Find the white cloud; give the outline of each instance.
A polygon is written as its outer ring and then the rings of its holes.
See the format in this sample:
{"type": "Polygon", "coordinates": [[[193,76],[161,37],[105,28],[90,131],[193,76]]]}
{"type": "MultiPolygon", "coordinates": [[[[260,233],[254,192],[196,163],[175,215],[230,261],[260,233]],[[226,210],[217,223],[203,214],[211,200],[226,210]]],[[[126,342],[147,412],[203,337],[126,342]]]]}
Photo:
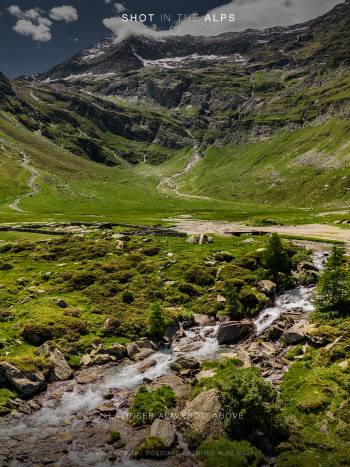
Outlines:
{"type": "Polygon", "coordinates": [[[64,21],[68,23],[72,22],[77,21],[79,17],[76,8],[72,6],[67,5],[63,5],[61,6],[52,8],[50,11],[49,15],[51,19],[58,21],[64,21]]]}
{"type": "Polygon", "coordinates": [[[184,35],[188,34],[200,36],[214,36],[222,33],[236,31],[242,31],[250,28],[257,29],[263,29],[275,26],[287,26],[301,23],[316,17],[325,13],[344,0],[234,0],[227,4],[216,8],[208,12],[211,17],[215,14],[217,18],[222,14],[228,15],[232,12],[237,17],[235,22],[224,21],[224,22],[205,21],[206,15],[199,17],[197,21],[183,21],[177,24],[175,29],[166,31],[158,31],[139,22],[123,22],[122,18],[118,17],[107,18],[103,20],[103,24],[112,31],[116,41],[120,41],[131,35],[147,35],[161,38],[172,35],[184,35]]]}
{"type": "Polygon", "coordinates": [[[16,5],[11,5],[8,9],[9,13],[17,18],[17,21],[13,29],[18,33],[25,36],[31,36],[34,41],[43,42],[48,42],[52,39],[52,35],[50,30],[52,23],[48,18],[42,16],[43,12],[40,8],[34,8],[24,11],[16,5]]]}
{"type": "Polygon", "coordinates": [[[20,16],[22,14],[22,10],[16,5],[12,5],[8,7],[8,12],[12,15],[16,16],[20,16]]]}
{"type": "Polygon", "coordinates": [[[114,7],[117,13],[122,13],[126,11],[126,7],[121,3],[116,3],[115,2],[114,7]]]}
{"type": "MultiPolygon", "coordinates": [[[[49,42],[52,38],[51,27],[53,23],[46,15],[44,11],[37,7],[27,10],[22,10],[18,5],[10,5],[7,10],[12,16],[16,17],[17,21],[13,29],[19,34],[26,36],[30,36],[34,41],[41,42],[49,42]]],[[[52,20],[70,22],[78,20],[78,12],[73,6],[61,6],[51,9],[49,15],[52,20]]]]}

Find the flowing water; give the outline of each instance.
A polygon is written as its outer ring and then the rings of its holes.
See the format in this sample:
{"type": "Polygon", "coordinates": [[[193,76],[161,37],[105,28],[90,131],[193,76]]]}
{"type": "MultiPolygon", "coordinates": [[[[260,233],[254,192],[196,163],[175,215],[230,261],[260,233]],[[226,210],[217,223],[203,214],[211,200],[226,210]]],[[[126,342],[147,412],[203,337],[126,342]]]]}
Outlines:
{"type": "MultiPolygon", "coordinates": [[[[125,392],[134,390],[143,383],[144,378],[153,380],[160,376],[172,373],[170,363],[180,355],[197,359],[201,361],[217,358],[220,352],[228,350],[219,347],[216,337],[218,325],[209,327],[200,327],[185,331],[185,335],[173,344],[171,348],[159,351],[148,357],[156,360],[156,364],[141,374],[138,370],[138,363],[131,363],[110,367],[101,367],[99,377],[91,383],[80,385],[74,381],[55,383],[51,385],[42,400],[42,408],[30,415],[25,415],[19,419],[7,418],[0,419],[0,441],[2,445],[15,447],[17,442],[26,443],[40,447],[51,439],[55,439],[66,425],[75,436],[83,431],[82,425],[88,425],[91,421],[91,415],[96,408],[105,401],[103,395],[109,390],[117,391],[114,400],[116,404],[120,403],[120,407],[117,411],[117,416],[127,416],[127,409],[122,409],[125,392]]],[[[313,288],[299,287],[284,293],[278,297],[274,306],[263,310],[255,320],[258,335],[264,331],[285,312],[296,308],[302,309],[305,314],[313,310],[312,300],[313,288]]],[[[72,465],[108,465],[98,459],[102,454],[93,449],[83,453],[85,457],[82,461],[82,452],[76,453],[73,448],[74,442],[68,453],[72,465]]],[[[326,258],[325,252],[314,253],[314,264],[321,269],[326,258]]],[[[95,414],[92,422],[96,429],[101,423],[101,429],[104,422],[95,414]]],[[[133,465],[132,460],[126,459],[123,465],[133,465]]],[[[25,466],[30,464],[15,461],[15,465],[25,466]]]]}

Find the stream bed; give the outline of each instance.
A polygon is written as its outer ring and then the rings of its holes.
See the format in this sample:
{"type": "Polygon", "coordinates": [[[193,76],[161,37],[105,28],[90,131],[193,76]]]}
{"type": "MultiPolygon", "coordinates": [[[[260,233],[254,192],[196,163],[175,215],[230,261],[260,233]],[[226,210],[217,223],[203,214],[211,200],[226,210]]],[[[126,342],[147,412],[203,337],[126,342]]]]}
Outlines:
{"type": "MultiPolygon", "coordinates": [[[[211,326],[199,326],[185,331],[184,336],[177,340],[171,347],[152,354],[148,359],[155,359],[157,363],[140,374],[137,362],[108,366],[89,367],[77,372],[73,380],[50,384],[46,393],[35,398],[41,408],[30,414],[19,414],[15,417],[5,417],[0,420],[0,464],[12,467],[52,465],[66,467],[74,466],[155,465],[179,465],[178,457],[164,461],[136,461],[131,459],[130,454],[132,450],[145,436],[145,429],[135,430],[128,422],[128,403],[137,389],[144,381],[153,382],[162,377],[174,374],[169,365],[179,356],[191,357],[199,361],[212,360],[220,357],[220,353],[247,351],[249,343],[242,343],[228,347],[219,347],[216,336],[218,324],[211,326]],[[115,448],[106,444],[109,431],[119,431],[126,444],[116,455],[115,448]],[[102,416],[96,409],[106,402],[106,393],[110,393],[117,412],[112,416],[102,416]]],[[[277,298],[274,306],[263,310],[254,321],[258,335],[265,331],[284,314],[297,309],[303,320],[313,308],[312,297],[314,289],[310,287],[298,287],[282,294],[277,298]]],[[[325,252],[316,252],[314,256],[314,264],[321,270],[326,257],[325,252]]],[[[184,457],[181,465],[197,465],[197,460],[184,457]]],[[[258,359],[258,366],[268,375],[264,360],[258,359]]],[[[281,364],[281,373],[289,367],[281,364]]],[[[282,352],[281,347],[275,351],[282,352]]]]}

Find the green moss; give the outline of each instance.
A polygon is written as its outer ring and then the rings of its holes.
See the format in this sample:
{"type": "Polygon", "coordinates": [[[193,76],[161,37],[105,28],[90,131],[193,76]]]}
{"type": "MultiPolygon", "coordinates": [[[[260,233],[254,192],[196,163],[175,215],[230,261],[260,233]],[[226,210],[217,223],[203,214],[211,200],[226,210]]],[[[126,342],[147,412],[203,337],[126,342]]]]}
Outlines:
{"type": "Polygon", "coordinates": [[[145,386],[140,387],[133,401],[129,411],[130,419],[133,426],[140,426],[151,423],[156,418],[161,417],[168,413],[169,409],[175,405],[176,401],[175,393],[170,386],[164,385],[154,390],[150,391],[149,392],[145,386]]]}
{"type": "Polygon", "coordinates": [[[262,462],[264,457],[259,450],[254,447],[247,441],[234,441],[224,438],[220,438],[212,441],[206,441],[199,446],[198,455],[205,467],[233,467],[231,466],[240,467],[258,467],[262,462]]]}
{"type": "Polygon", "coordinates": [[[139,446],[135,448],[134,453],[135,458],[163,458],[167,457],[169,450],[166,450],[164,444],[160,438],[155,436],[150,436],[143,441],[139,446]]]}
{"type": "Polygon", "coordinates": [[[108,444],[113,444],[121,440],[121,436],[120,432],[115,431],[111,431],[109,434],[108,439],[108,444]]]}

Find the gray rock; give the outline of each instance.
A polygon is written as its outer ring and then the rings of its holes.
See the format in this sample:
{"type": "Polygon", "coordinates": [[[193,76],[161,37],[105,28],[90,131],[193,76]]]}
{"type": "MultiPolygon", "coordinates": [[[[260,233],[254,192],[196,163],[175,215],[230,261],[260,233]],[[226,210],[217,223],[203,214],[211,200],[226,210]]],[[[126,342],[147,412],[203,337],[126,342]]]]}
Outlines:
{"type": "Polygon", "coordinates": [[[52,368],[50,372],[50,379],[53,380],[65,381],[71,378],[73,373],[72,370],[66,361],[61,351],[55,348],[51,348],[46,342],[38,349],[38,353],[47,357],[52,364],[52,368]]]}
{"type": "Polygon", "coordinates": [[[178,357],[175,361],[170,364],[170,368],[177,372],[184,370],[191,369],[189,370],[197,369],[201,366],[200,365],[198,361],[192,358],[185,357],[181,356],[183,357],[178,357]]]}
{"type": "Polygon", "coordinates": [[[155,436],[161,439],[163,443],[165,448],[169,448],[175,444],[176,440],[176,434],[170,423],[168,421],[160,419],[156,419],[152,424],[151,429],[151,436],[155,436]]]}
{"type": "Polygon", "coordinates": [[[125,346],[117,343],[103,350],[103,353],[115,356],[116,357],[119,359],[121,359],[127,356],[127,351],[125,346]]]}
{"type": "Polygon", "coordinates": [[[127,344],[126,343],[126,347],[127,353],[130,358],[134,357],[137,353],[139,353],[141,349],[140,348],[135,342],[132,342],[127,344]]]}
{"type": "Polygon", "coordinates": [[[277,289],[277,285],[273,282],[269,280],[261,280],[257,285],[257,290],[267,295],[268,296],[273,296],[277,289]]]}
{"type": "Polygon", "coordinates": [[[318,268],[313,264],[309,262],[302,262],[298,264],[297,269],[298,272],[313,271],[314,271],[318,272],[318,268]]]}
{"type": "Polygon", "coordinates": [[[295,324],[284,332],[284,337],[287,345],[292,345],[302,341],[307,337],[308,332],[309,332],[311,327],[307,320],[303,320],[295,324]]]}
{"type": "Polygon", "coordinates": [[[102,327],[102,330],[104,334],[113,334],[118,330],[120,325],[120,321],[116,318],[114,317],[110,317],[108,318],[107,318],[102,327]]]}
{"type": "Polygon", "coordinates": [[[214,326],[216,323],[216,321],[214,317],[203,314],[194,314],[193,316],[195,324],[201,326],[210,326],[210,325],[214,326]]]}
{"type": "Polygon", "coordinates": [[[223,409],[220,400],[220,394],[218,390],[214,389],[207,390],[209,391],[204,391],[192,400],[187,402],[186,407],[180,412],[181,416],[187,420],[191,424],[192,428],[204,438],[212,438],[223,434],[223,423],[219,415],[223,409]]]}
{"type": "Polygon", "coordinates": [[[219,345],[225,344],[230,345],[235,344],[251,336],[255,333],[255,326],[252,322],[247,320],[241,321],[231,321],[220,324],[217,335],[219,345]]]}
{"type": "Polygon", "coordinates": [[[86,354],[81,358],[80,363],[83,366],[87,366],[91,364],[92,363],[92,359],[90,355],[88,354],[86,354]]]}
{"type": "Polygon", "coordinates": [[[154,351],[156,350],[146,348],[145,349],[141,349],[139,353],[137,353],[134,357],[136,361],[140,361],[144,360],[149,357],[156,352],[154,351]]]}
{"type": "Polygon", "coordinates": [[[0,362],[0,378],[6,381],[10,384],[14,386],[21,394],[24,398],[28,398],[38,393],[46,388],[46,384],[44,376],[41,372],[23,372],[18,369],[14,366],[6,362],[0,362]]]}
{"type": "Polygon", "coordinates": [[[154,359],[149,359],[151,360],[145,360],[138,364],[137,369],[139,373],[143,373],[148,369],[156,365],[157,363],[158,362],[154,359]]]}

